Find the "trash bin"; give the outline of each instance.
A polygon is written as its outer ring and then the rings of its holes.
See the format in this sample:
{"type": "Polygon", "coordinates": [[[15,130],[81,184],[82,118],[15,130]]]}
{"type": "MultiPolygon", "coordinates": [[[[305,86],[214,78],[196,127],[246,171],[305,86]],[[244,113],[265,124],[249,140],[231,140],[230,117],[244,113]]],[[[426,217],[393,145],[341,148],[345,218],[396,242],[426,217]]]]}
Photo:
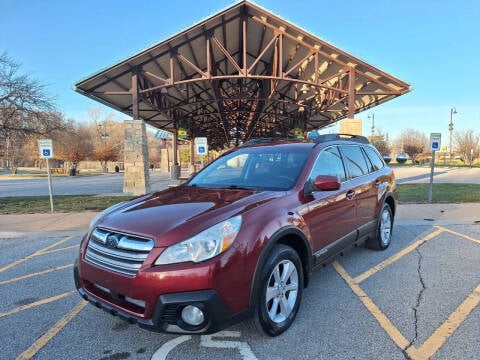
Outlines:
{"type": "Polygon", "coordinates": [[[171,169],[170,170],[170,178],[173,180],[178,180],[180,176],[181,170],[180,166],[178,165],[172,165],[171,169]]]}
{"type": "Polygon", "coordinates": [[[118,173],[119,171],[119,167],[117,164],[115,167],[115,172],[118,173]]]}
{"type": "Polygon", "coordinates": [[[73,166],[71,169],[70,167],[69,174],[71,176],[75,176],[76,174],[76,170],[73,166]]]}

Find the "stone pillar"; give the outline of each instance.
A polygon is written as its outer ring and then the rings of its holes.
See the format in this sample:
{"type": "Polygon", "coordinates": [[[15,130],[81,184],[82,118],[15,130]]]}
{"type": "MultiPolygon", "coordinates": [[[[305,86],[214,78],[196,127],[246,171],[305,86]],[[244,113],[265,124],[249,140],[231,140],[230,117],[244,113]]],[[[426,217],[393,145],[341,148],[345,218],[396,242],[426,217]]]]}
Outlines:
{"type": "Polygon", "coordinates": [[[141,120],[125,120],[125,148],[124,169],[125,167],[123,192],[138,195],[144,194],[150,191],[149,166],[149,159],[146,134],[146,128],[145,123],[141,120]]]}

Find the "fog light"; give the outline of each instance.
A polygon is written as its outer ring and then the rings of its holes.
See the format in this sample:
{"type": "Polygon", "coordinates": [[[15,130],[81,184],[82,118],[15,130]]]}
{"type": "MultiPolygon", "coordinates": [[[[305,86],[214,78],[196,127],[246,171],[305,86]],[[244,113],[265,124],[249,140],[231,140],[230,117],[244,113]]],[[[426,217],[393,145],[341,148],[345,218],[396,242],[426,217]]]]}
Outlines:
{"type": "Polygon", "coordinates": [[[193,326],[197,326],[203,323],[205,318],[202,310],[196,306],[190,305],[188,305],[182,309],[181,316],[183,321],[187,324],[193,326]]]}

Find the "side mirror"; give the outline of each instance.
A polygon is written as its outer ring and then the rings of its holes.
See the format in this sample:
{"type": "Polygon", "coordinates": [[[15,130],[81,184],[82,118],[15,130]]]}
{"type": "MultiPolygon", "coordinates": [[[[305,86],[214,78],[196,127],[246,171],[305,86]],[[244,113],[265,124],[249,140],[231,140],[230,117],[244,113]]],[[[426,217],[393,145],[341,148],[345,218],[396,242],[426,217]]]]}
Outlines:
{"type": "Polygon", "coordinates": [[[336,176],[326,175],[320,175],[315,179],[314,184],[314,188],[318,190],[325,191],[331,191],[340,189],[341,185],[341,184],[336,176]]]}
{"type": "Polygon", "coordinates": [[[332,191],[340,189],[341,184],[336,176],[326,175],[320,175],[313,181],[307,181],[304,188],[304,196],[311,196],[314,191],[332,191]]]}

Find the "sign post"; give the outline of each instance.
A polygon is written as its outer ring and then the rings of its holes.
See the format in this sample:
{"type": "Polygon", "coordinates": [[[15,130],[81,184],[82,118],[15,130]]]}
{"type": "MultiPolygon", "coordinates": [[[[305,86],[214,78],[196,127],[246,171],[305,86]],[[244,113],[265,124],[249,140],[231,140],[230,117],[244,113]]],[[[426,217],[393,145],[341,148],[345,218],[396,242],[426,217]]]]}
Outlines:
{"type": "Polygon", "coordinates": [[[435,156],[435,151],[437,151],[441,149],[441,133],[431,133],[430,136],[430,149],[432,152],[431,167],[430,180],[428,198],[428,203],[432,203],[433,181],[434,170],[435,156]]]}
{"type": "Polygon", "coordinates": [[[201,165],[203,169],[204,163],[204,155],[208,154],[208,145],[207,138],[205,137],[196,137],[194,141],[195,145],[196,154],[199,155],[201,155],[201,165]]]}
{"type": "Polygon", "coordinates": [[[40,157],[46,159],[47,168],[48,182],[50,201],[51,212],[55,211],[54,210],[52,187],[50,167],[49,160],[50,159],[54,157],[53,152],[53,143],[51,139],[39,139],[38,142],[40,157]]]}

